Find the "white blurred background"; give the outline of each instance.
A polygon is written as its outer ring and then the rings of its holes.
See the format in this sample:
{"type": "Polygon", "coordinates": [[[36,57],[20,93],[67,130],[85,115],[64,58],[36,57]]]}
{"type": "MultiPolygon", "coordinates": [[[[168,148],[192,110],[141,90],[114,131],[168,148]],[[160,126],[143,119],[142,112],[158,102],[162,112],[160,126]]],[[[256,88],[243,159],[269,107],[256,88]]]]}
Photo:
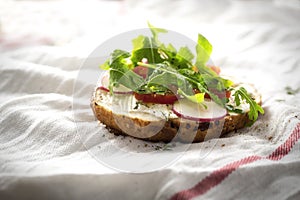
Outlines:
{"type": "Polygon", "coordinates": [[[217,58],[234,56],[238,52],[251,48],[258,42],[265,42],[268,38],[268,33],[279,32],[289,32],[289,37],[293,37],[293,30],[298,30],[300,15],[299,10],[300,4],[298,0],[249,1],[243,0],[221,0],[184,0],[144,0],[139,1],[131,0],[119,0],[114,1],[88,0],[84,1],[76,0],[34,0],[30,1],[24,0],[1,0],[0,5],[0,16],[1,32],[0,39],[2,52],[30,45],[44,45],[55,46],[70,45],[72,50],[90,51],[106,39],[128,30],[146,27],[147,20],[158,27],[162,27],[179,32],[196,40],[196,34],[199,32],[206,36],[212,43],[214,47],[214,54],[217,58]],[[256,38],[262,30],[266,33],[263,37],[256,38]],[[245,40],[235,41],[246,36],[245,40]]]}

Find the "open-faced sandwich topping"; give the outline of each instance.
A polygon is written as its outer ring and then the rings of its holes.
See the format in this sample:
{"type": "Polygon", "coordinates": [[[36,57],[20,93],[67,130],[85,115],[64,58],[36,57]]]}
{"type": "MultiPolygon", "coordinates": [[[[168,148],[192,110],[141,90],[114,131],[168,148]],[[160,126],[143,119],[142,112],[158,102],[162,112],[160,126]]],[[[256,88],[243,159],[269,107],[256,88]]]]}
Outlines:
{"type": "Polygon", "coordinates": [[[134,132],[134,138],[141,134],[148,136],[141,138],[157,141],[169,141],[178,130],[182,131],[178,119],[183,120],[190,128],[188,120],[198,124],[197,135],[193,141],[203,141],[210,123],[218,124],[219,120],[224,120],[223,134],[241,128],[256,121],[259,113],[265,113],[261,106],[261,98],[252,86],[235,83],[231,80],[220,75],[221,71],[219,67],[207,64],[213,47],[205,37],[199,33],[194,55],[186,45],[177,49],[171,44],[165,44],[158,40],[159,33],[167,33],[165,29],[156,28],[148,24],[152,33],[152,37],[141,35],[132,40],[133,48],[131,52],[118,49],[112,52],[109,59],[99,67],[106,71],[99,80],[92,101],[92,105],[95,115],[101,122],[123,134],[132,135],[126,132],[134,132]],[[157,124],[162,118],[167,122],[156,135],[148,135],[154,130],[158,129],[158,125],[147,126],[151,123],[157,124]],[[126,131],[119,127],[120,123],[126,131]],[[143,131],[143,127],[148,127],[143,131]]]}
{"type": "MultiPolygon", "coordinates": [[[[111,58],[104,63],[101,68],[109,71],[101,80],[102,85],[101,88],[106,91],[110,91],[113,96],[114,93],[121,94],[125,94],[132,93],[137,100],[145,103],[168,104],[173,104],[180,99],[184,99],[200,105],[204,108],[208,110],[207,99],[212,101],[219,106],[231,112],[244,112],[240,109],[241,101],[249,105],[249,119],[256,121],[259,112],[263,114],[263,109],[252,98],[245,88],[241,87],[233,87],[233,82],[220,76],[220,68],[215,66],[209,66],[206,64],[210,57],[212,50],[212,46],[206,38],[199,33],[196,48],[196,55],[187,47],[182,47],[178,50],[171,44],[166,45],[158,40],[158,34],[167,32],[166,30],[154,27],[150,24],[148,24],[153,36],[149,37],[141,35],[132,40],[133,46],[132,52],[128,52],[121,50],[116,50],[111,54],[111,58]]],[[[207,112],[203,110],[199,112],[207,112]]]]}

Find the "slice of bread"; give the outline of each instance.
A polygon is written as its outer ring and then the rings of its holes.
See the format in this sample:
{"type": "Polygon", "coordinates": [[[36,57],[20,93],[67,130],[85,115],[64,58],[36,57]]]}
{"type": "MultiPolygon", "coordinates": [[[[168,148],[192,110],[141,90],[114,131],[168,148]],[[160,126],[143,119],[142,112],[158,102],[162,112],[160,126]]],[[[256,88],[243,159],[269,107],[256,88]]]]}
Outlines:
{"type": "MultiPolygon", "coordinates": [[[[137,104],[133,94],[112,95],[108,92],[96,88],[91,99],[91,104],[95,117],[115,134],[127,135],[144,140],[156,142],[168,142],[172,141],[191,142],[199,142],[214,138],[220,137],[225,134],[243,128],[250,122],[248,118],[247,109],[243,114],[229,113],[222,120],[218,120],[207,122],[198,122],[180,118],[173,114],[170,105],[142,105],[143,109],[135,110],[137,104]]],[[[252,85],[238,85],[245,87],[249,93],[251,93],[256,102],[261,106],[261,96],[252,85]]]]}

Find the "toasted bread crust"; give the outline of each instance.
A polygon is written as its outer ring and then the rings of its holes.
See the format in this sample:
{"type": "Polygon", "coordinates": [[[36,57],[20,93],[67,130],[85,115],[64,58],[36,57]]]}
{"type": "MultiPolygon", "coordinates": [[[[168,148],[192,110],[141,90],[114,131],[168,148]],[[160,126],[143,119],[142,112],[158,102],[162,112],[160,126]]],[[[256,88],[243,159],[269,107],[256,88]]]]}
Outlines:
{"type": "MultiPolygon", "coordinates": [[[[247,113],[239,114],[227,114],[224,119],[208,122],[197,122],[190,120],[185,120],[178,118],[174,118],[158,121],[148,121],[138,118],[132,118],[126,115],[116,114],[109,110],[103,106],[98,104],[95,97],[95,91],[90,103],[95,116],[99,121],[107,126],[114,134],[127,135],[137,138],[149,141],[158,142],[162,141],[163,142],[177,141],[186,142],[201,142],[208,139],[220,137],[232,131],[235,131],[244,127],[250,122],[247,113]]],[[[258,93],[254,94],[256,102],[261,105],[261,97],[258,93]]]]}

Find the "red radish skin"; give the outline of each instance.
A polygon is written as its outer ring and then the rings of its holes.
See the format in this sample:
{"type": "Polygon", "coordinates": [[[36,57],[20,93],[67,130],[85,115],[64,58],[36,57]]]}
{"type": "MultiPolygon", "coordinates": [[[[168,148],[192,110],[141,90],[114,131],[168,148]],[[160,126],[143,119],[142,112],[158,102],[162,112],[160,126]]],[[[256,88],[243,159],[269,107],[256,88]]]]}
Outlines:
{"type": "Polygon", "coordinates": [[[125,91],[127,92],[123,91],[125,92],[117,91],[113,91],[113,93],[118,94],[133,94],[133,91],[125,91]]]}
{"type": "Polygon", "coordinates": [[[181,118],[190,120],[194,121],[203,122],[209,122],[217,120],[219,120],[223,119],[226,115],[226,114],[223,116],[215,118],[200,118],[189,116],[184,115],[180,113],[173,109],[172,110],[177,116],[181,118]]]}
{"type": "Polygon", "coordinates": [[[109,92],[109,89],[105,87],[101,86],[99,87],[98,88],[98,89],[106,92],[109,92]]]}
{"type": "MultiPolygon", "coordinates": [[[[181,112],[177,109],[176,108],[177,104],[180,104],[180,102],[176,102],[172,107],[172,111],[179,117],[185,119],[191,120],[193,121],[204,122],[208,122],[222,119],[227,115],[227,111],[226,109],[221,107],[218,105],[214,102],[211,101],[210,106],[218,106],[220,107],[215,107],[220,110],[216,110],[221,113],[216,113],[218,114],[217,116],[209,117],[204,117],[196,116],[197,114],[198,116],[200,111],[196,108],[193,110],[196,112],[194,116],[190,115],[192,114],[187,114],[183,112],[181,112]],[[214,105],[215,104],[217,105],[214,105]]],[[[187,100],[183,100],[181,104],[183,105],[186,102],[184,101],[189,101],[187,100]]],[[[197,106],[196,104],[193,105],[197,106]]],[[[213,111],[210,112],[214,113],[213,111]]],[[[207,104],[209,103],[207,102],[206,102],[207,104]]],[[[191,104],[192,106],[192,103],[191,104]]]]}

